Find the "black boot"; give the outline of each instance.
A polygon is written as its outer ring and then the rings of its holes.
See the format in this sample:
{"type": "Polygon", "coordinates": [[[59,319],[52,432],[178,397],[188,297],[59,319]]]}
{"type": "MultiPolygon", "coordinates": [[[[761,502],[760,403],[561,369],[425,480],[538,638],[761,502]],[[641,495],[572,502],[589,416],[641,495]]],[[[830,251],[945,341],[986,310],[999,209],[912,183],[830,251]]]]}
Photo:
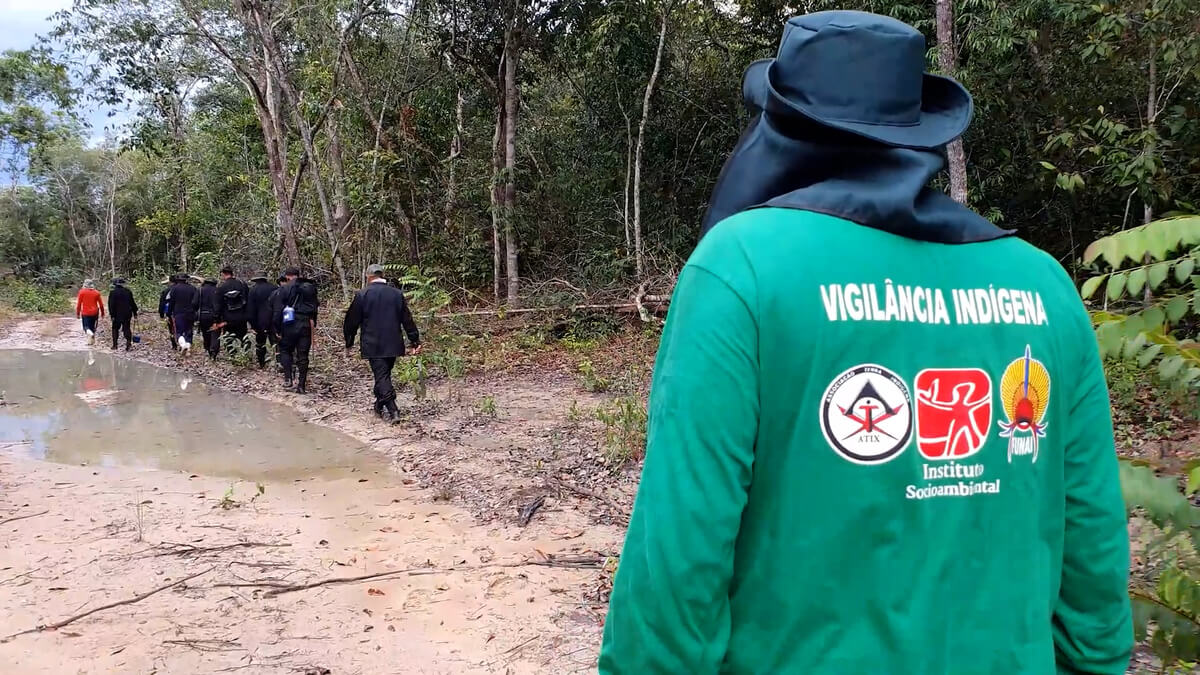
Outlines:
{"type": "Polygon", "coordinates": [[[307,394],[306,387],[307,376],[307,372],[302,370],[299,374],[299,376],[296,388],[296,393],[302,395],[307,394]]]}
{"type": "Polygon", "coordinates": [[[400,417],[400,412],[397,407],[394,399],[385,403],[386,413],[383,417],[384,420],[391,424],[399,424],[401,420],[400,417]]]}
{"type": "Polygon", "coordinates": [[[384,414],[385,408],[383,403],[377,400],[374,404],[374,413],[377,418],[383,418],[384,414]]]}

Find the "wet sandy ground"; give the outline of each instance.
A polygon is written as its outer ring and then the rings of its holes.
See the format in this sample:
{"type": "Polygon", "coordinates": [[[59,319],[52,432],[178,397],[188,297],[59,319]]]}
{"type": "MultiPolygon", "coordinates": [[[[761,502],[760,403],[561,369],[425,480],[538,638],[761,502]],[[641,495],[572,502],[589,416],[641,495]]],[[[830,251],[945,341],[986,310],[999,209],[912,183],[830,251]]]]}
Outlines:
{"type": "MultiPolygon", "coordinates": [[[[261,495],[254,481],[178,471],[54,463],[33,459],[27,448],[0,449],[0,634],[8,636],[166,587],[144,599],[102,610],[57,629],[19,635],[0,643],[0,668],[16,673],[206,673],[213,672],[468,673],[584,672],[594,668],[603,608],[590,601],[587,590],[601,575],[604,553],[619,550],[620,527],[595,525],[571,503],[552,500],[527,528],[507,520],[484,525],[462,506],[435,502],[436,494],[417,489],[401,455],[384,453],[390,462],[357,467],[340,477],[264,480],[261,495]],[[291,591],[290,586],[401,569],[392,576],[291,591]]],[[[0,348],[80,349],[73,321],[54,319],[21,323],[0,340],[0,348]]],[[[319,417],[373,448],[379,444],[380,428],[364,418],[305,410],[307,419],[319,417]]]]}

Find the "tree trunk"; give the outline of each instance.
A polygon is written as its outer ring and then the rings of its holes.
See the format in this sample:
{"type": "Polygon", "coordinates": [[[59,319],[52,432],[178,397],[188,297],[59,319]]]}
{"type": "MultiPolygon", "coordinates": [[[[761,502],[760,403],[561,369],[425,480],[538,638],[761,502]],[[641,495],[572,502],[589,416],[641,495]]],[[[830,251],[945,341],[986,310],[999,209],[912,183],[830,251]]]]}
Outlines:
{"type": "MultiPolygon", "coordinates": [[[[953,77],[956,69],[956,51],[954,39],[954,15],[953,0],[935,0],[936,30],[939,68],[944,76],[953,77]]],[[[956,139],[947,146],[950,181],[950,195],[954,200],[964,204],[967,202],[967,178],[965,152],[961,139],[956,139]]]]}
{"type": "MultiPolygon", "coordinates": [[[[371,125],[378,143],[391,153],[397,154],[397,150],[390,137],[382,125],[382,119],[385,112],[387,97],[384,97],[384,107],[377,113],[371,109],[365,84],[359,73],[351,50],[347,48],[342,51],[342,57],[346,65],[352,92],[358,101],[363,116],[371,125]]],[[[420,263],[419,243],[415,227],[405,211],[399,191],[389,176],[386,181],[395,218],[404,230],[408,246],[409,262],[415,265],[420,263]]]]}
{"type": "Polygon", "coordinates": [[[444,231],[450,233],[455,229],[453,227],[458,197],[457,178],[456,168],[462,151],[462,141],[464,133],[464,96],[460,87],[457,91],[455,113],[456,127],[449,146],[447,162],[448,166],[448,175],[446,197],[444,207],[444,231]]]}
{"type": "MultiPolygon", "coordinates": [[[[334,176],[334,207],[333,218],[336,228],[337,246],[334,250],[335,265],[341,262],[340,243],[346,237],[350,222],[348,199],[346,188],[346,179],[342,157],[343,153],[339,129],[340,119],[340,111],[335,109],[331,111],[327,126],[329,141],[329,157],[334,176]]],[[[349,288],[344,267],[338,271],[343,276],[343,285],[344,299],[349,296],[349,288]]]]}
{"type": "Polygon", "coordinates": [[[335,227],[333,214],[321,170],[319,158],[316,149],[312,126],[304,115],[301,106],[302,101],[295,89],[284,67],[283,56],[275,37],[273,25],[264,21],[256,8],[254,14],[258,34],[263,43],[268,64],[289,106],[291,116],[299,131],[304,148],[309,160],[313,185],[317,195],[334,269],[338,275],[344,298],[350,295],[351,289],[340,251],[340,238],[335,227]]]}
{"type": "Polygon", "coordinates": [[[172,96],[169,114],[171,120],[172,130],[172,140],[175,146],[177,162],[175,173],[174,187],[178,220],[178,232],[181,267],[186,270],[190,256],[188,230],[188,204],[185,173],[183,163],[185,141],[183,132],[182,107],[182,101],[177,97],[172,96]]]}
{"type": "Polygon", "coordinates": [[[115,195],[118,187],[116,173],[116,160],[115,157],[111,170],[112,171],[108,203],[107,218],[108,243],[110,259],[110,274],[112,278],[116,278],[116,267],[115,263],[116,245],[115,220],[116,222],[115,195]]]}
{"type": "Polygon", "coordinates": [[[516,77],[520,48],[518,43],[519,37],[515,29],[509,28],[505,40],[504,98],[505,114],[504,139],[505,154],[504,175],[505,246],[506,250],[507,302],[508,308],[516,308],[519,303],[519,278],[518,257],[519,247],[515,224],[516,189],[515,182],[516,132],[519,104],[519,93],[516,77]]]}
{"type": "Polygon", "coordinates": [[[495,301],[499,304],[501,297],[500,283],[501,275],[501,245],[500,234],[504,218],[503,208],[502,178],[504,166],[504,161],[502,141],[504,137],[504,113],[503,90],[500,90],[497,108],[495,128],[493,139],[493,173],[490,192],[492,223],[493,255],[493,289],[495,301]]]}
{"type": "MultiPolygon", "coordinates": [[[[1157,75],[1156,50],[1152,45],[1150,53],[1148,80],[1148,90],[1146,116],[1147,131],[1154,132],[1157,110],[1157,75]]],[[[1144,206],[1144,223],[1152,222],[1154,213],[1148,185],[1143,196],[1144,206]]],[[[1155,134],[1151,133],[1147,135],[1145,154],[1151,158],[1156,151],[1155,134]]],[[[1147,286],[1147,295],[1150,288],[1147,286]]]]}
{"type": "Polygon", "coordinates": [[[632,242],[630,224],[630,209],[632,174],[634,144],[633,140],[631,119],[621,105],[621,110],[625,121],[626,131],[626,160],[622,215],[626,255],[632,254],[632,242]]]}
{"type": "Polygon", "coordinates": [[[641,120],[639,124],[637,141],[633,163],[634,174],[633,183],[633,227],[636,273],[639,280],[643,278],[645,269],[641,214],[641,170],[646,128],[651,110],[650,106],[653,93],[660,72],[668,24],[669,6],[662,8],[661,24],[653,69],[644,92],[641,120]]]}

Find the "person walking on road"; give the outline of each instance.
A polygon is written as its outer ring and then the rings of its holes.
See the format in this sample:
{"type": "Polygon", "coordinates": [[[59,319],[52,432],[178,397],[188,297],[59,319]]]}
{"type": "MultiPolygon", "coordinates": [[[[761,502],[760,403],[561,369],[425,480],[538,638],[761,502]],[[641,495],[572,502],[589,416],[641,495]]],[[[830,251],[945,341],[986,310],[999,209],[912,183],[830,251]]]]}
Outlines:
{"type": "Polygon", "coordinates": [[[125,350],[130,351],[132,342],[132,334],[131,323],[138,313],[138,308],[133,294],[125,285],[125,279],[117,278],[112,281],[112,286],[108,299],[108,309],[112,324],[112,349],[117,350],[119,334],[123,334],[125,339],[125,350]]]}
{"type": "Polygon", "coordinates": [[[162,320],[167,329],[172,350],[178,351],[179,347],[177,343],[170,308],[170,303],[169,299],[172,285],[176,282],[176,275],[170,275],[161,282],[164,287],[160,293],[158,304],[158,315],[160,320],[162,320]]]}
{"type": "Polygon", "coordinates": [[[196,320],[196,312],[199,301],[199,291],[191,284],[187,273],[176,274],[175,282],[170,289],[167,300],[172,325],[175,332],[175,340],[183,355],[187,356],[190,352],[194,338],[194,327],[196,320]]]}
{"type": "Polygon", "coordinates": [[[265,368],[268,343],[273,350],[276,343],[271,324],[271,302],[272,296],[278,289],[277,285],[268,280],[265,273],[259,272],[250,280],[253,284],[249,289],[247,300],[247,313],[249,324],[255,333],[256,357],[260,369],[265,368]]]}
{"type": "Polygon", "coordinates": [[[211,360],[216,360],[220,347],[219,337],[220,333],[219,318],[220,310],[219,306],[216,279],[206,277],[203,281],[196,300],[196,315],[202,336],[204,350],[209,356],[211,360]]]}
{"type": "Polygon", "coordinates": [[[290,390],[295,382],[295,393],[306,394],[310,352],[319,308],[319,301],[316,286],[312,281],[301,276],[298,268],[292,267],[284,271],[288,282],[280,289],[277,303],[281,309],[273,319],[276,333],[280,341],[280,358],[284,373],[284,386],[290,390]]]}
{"type": "Polygon", "coordinates": [[[1055,259],[929,186],[946,165],[945,147],[966,131],[973,111],[970,93],[952,78],[923,73],[927,54],[923,33],[893,18],[860,12],[831,10],[789,19],[776,58],[750,65],[742,87],[752,119],[714,187],[701,241],[678,276],[653,373],[644,467],[606,618],[598,668],[601,674],[985,675],[1126,674],[1134,641],[1128,580],[1130,551],[1106,381],[1089,315],[1072,280],[1055,259]]]}
{"type": "Polygon", "coordinates": [[[232,268],[227,266],[221,270],[222,281],[217,288],[217,293],[219,320],[219,327],[222,332],[234,336],[241,344],[247,333],[247,323],[249,319],[248,303],[249,289],[246,283],[234,276],[232,268]]]}
{"type": "Polygon", "coordinates": [[[398,358],[406,354],[404,338],[406,333],[414,355],[421,352],[420,336],[402,291],[389,285],[384,277],[384,267],[372,264],[367,270],[368,283],[366,288],[357,292],[347,311],[344,321],[344,335],[347,353],[353,348],[356,334],[361,330],[360,351],[369,364],[374,378],[374,413],[392,424],[399,421],[399,411],[396,404],[396,394],[392,380],[392,371],[398,358]]]}
{"type": "Polygon", "coordinates": [[[99,319],[104,317],[105,309],[101,294],[95,287],[95,282],[91,279],[86,279],[77,296],[76,311],[77,318],[81,320],[83,329],[87,337],[88,345],[94,344],[99,319]]]}

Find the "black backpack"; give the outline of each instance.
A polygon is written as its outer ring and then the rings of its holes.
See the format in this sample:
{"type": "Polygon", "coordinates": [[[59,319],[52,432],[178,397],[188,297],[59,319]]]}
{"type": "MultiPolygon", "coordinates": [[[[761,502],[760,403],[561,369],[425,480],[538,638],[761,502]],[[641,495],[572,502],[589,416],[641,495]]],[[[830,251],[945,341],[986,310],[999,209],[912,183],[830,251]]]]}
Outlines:
{"type": "Polygon", "coordinates": [[[224,294],[226,308],[232,312],[239,312],[245,309],[247,305],[247,299],[245,293],[240,289],[236,289],[227,290],[224,294]]]}

